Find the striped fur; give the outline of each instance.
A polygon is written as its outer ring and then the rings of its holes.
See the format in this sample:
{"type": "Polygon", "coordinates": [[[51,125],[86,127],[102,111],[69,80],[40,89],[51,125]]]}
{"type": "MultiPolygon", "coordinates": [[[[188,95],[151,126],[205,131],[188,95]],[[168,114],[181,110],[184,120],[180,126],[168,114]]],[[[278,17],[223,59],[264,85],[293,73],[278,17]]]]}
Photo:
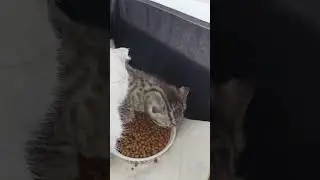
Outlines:
{"type": "Polygon", "coordinates": [[[25,156],[28,168],[34,176],[34,180],[74,180],[78,175],[78,155],[81,154],[88,158],[95,157],[106,158],[109,154],[108,134],[109,122],[109,115],[108,111],[109,107],[109,89],[108,85],[109,79],[104,73],[109,71],[108,66],[104,66],[105,62],[108,62],[109,56],[108,50],[109,44],[109,37],[103,31],[88,27],[63,22],[58,24],[61,35],[61,45],[58,51],[58,72],[57,77],[59,84],[55,92],[55,100],[49,108],[45,118],[37,131],[33,134],[31,139],[26,144],[26,152],[25,156]]]}
{"type": "Polygon", "coordinates": [[[136,69],[132,67],[127,62],[127,68],[129,75],[129,88],[127,96],[121,107],[122,117],[123,121],[129,121],[133,119],[134,115],[134,111],[139,111],[148,113],[155,123],[162,127],[174,126],[181,123],[181,122],[184,117],[184,112],[187,107],[186,102],[189,91],[189,88],[185,87],[176,88],[175,86],[168,84],[156,77],[148,74],[140,70],[136,69]]]}

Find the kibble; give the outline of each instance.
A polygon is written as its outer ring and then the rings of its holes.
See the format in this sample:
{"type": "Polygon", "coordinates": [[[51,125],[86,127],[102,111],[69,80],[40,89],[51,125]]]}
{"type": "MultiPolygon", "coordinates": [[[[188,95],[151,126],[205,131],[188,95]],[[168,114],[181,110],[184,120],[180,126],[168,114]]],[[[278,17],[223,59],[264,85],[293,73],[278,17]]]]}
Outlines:
{"type": "Polygon", "coordinates": [[[135,120],[128,123],[124,124],[125,131],[122,135],[122,139],[118,141],[118,149],[120,153],[128,157],[137,158],[142,158],[149,157],[158,153],[166,147],[169,141],[171,133],[171,128],[166,128],[160,127],[151,121],[151,119],[144,113],[140,112],[136,112],[135,116],[135,120]]]}

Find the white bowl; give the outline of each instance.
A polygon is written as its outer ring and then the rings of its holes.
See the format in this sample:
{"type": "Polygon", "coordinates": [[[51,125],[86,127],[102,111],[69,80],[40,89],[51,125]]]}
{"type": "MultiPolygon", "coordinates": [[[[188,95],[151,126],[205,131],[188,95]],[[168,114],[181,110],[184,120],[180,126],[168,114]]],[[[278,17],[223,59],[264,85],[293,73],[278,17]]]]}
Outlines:
{"type": "Polygon", "coordinates": [[[166,152],[172,145],[175,139],[176,135],[176,127],[173,127],[171,133],[171,135],[169,141],[167,145],[163,150],[152,156],[143,158],[134,158],[125,156],[121,154],[118,150],[115,150],[111,153],[118,157],[124,160],[131,162],[144,162],[151,161],[157,158],[166,152]]]}

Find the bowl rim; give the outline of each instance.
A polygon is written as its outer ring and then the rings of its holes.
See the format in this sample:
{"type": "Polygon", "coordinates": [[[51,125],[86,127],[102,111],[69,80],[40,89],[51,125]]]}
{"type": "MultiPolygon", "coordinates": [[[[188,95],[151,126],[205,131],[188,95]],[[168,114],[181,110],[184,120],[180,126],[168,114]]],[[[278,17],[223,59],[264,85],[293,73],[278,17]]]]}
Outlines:
{"type": "Polygon", "coordinates": [[[149,157],[141,158],[136,158],[128,157],[123,155],[116,149],[115,148],[112,152],[112,154],[124,160],[131,162],[142,162],[151,161],[157,158],[162,155],[167,151],[168,151],[171,146],[172,146],[174,141],[176,137],[176,127],[173,127],[171,131],[171,135],[168,143],[165,148],[156,154],[149,157]]]}

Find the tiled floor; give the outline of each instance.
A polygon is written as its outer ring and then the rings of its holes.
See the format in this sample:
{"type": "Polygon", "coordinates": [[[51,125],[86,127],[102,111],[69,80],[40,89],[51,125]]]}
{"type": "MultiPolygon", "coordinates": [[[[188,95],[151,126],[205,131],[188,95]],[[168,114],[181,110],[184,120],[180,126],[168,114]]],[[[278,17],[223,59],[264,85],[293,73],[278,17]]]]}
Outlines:
{"type": "Polygon", "coordinates": [[[28,137],[31,131],[35,129],[36,122],[41,121],[46,110],[52,99],[51,93],[55,82],[55,70],[56,66],[55,55],[56,42],[50,29],[50,25],[47,21],[46,0],[4,0],[0,2],[0,20],[1,24],[0,43],[0,125],[0,179],[7,180],[29,180],[29,175],[24,163],[23,154],[24,144],[28,137]]]}

